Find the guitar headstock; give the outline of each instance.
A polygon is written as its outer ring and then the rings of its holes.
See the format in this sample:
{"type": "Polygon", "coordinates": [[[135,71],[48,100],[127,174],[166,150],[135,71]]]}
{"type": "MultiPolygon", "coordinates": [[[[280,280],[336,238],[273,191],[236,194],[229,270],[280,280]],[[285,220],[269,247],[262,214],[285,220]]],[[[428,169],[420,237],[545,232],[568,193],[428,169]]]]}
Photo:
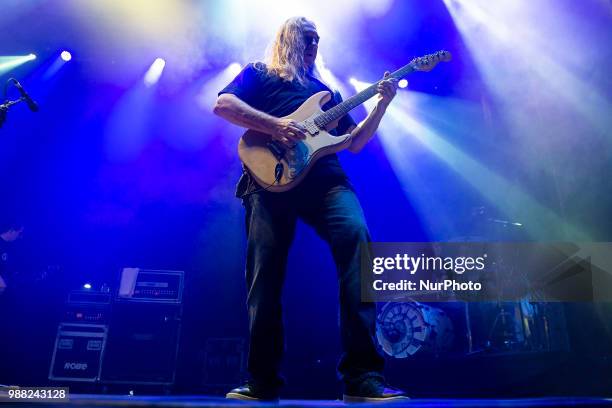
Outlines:
{"type": "Polygon", "coordinates": [[[439,62],[447,62],[451,60],[452,56],[450,52],[443,50],[437,52],[413,59],[410,64],[414,67],[415,70],[428,72],[432,70],[439,62]]]}

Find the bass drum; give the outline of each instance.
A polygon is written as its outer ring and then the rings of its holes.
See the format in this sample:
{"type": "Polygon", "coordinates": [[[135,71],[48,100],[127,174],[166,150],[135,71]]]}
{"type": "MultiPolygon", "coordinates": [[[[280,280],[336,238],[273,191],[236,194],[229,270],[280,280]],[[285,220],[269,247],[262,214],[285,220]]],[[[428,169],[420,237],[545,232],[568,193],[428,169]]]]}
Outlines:
{"type": "Polygon", "coordinates": [[[417,353],[436,353],[448,351],[452,345],[454,336],[452,322],[443,310],[416,302],[407,302],[397,303],[392,302],[384,304],[378,315],[376,333],[377,341],[386,354],[395,358],[406,358],[417,353]]]}

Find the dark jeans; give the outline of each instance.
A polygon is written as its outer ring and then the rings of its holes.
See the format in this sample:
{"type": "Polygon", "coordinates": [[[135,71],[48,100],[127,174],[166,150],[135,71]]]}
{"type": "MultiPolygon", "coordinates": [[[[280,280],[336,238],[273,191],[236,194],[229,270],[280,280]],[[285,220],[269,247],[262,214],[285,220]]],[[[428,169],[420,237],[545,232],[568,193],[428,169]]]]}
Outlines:
{"type": "Polygon", "coordinates": [[[288,252],[293,239],[298,216],[314,228],[318,234],[330,245],[337,269],[339,285],[341,340],[343,351],[338,367],[339,378],[347,383],[359,381],[371,376],[381,376],[384,360],[376,349],[374,337],[376,313],[375,304],[360,302],[360,247],[370,239],[362,209],[356,196],[348,184],[341,183],[322,188],[309,188],[300,186],[286,193],[257,192],[243,198],[246,210],[247,252],[246,266],[247,300],[250,328],[250,340],[248,368],[252,381],[263,388],[278,388],[283,384],[279,372],[284,346],[281,299],[288,252]]]}

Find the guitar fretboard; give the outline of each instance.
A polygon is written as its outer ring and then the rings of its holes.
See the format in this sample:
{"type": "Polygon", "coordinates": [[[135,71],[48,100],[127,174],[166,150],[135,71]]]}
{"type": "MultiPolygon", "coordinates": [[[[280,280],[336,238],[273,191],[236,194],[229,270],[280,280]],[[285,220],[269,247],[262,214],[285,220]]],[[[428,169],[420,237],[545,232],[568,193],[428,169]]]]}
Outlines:
{"type": "MultiPolygon", "coordinates": [[[[323,129],[326,125],[339,119],[356,107],[360,105],[374,96],[378,93],[377,88],[378,84],[382,81],[382,79],[339,104],[317,116],[314,120],[316,125],[323,129]]],[[[401,79],[416,70],[413,62],[412,62],[390,74],[390,78],[401,79]]]]}

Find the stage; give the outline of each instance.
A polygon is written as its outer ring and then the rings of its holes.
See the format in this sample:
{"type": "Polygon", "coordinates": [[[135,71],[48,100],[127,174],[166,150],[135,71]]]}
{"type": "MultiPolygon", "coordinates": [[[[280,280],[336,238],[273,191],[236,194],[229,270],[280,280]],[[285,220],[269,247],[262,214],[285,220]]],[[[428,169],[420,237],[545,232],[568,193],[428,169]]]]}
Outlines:
{"type": "MultiPolygon", "coordinates": [[[[337,400],[297,400],[293,399],[281,400],[277,403],[252,403],[243,401],[229,400],[223,398],[199,396],[130,396],[82,394],[70,395],[70,401],[49,403],[43,402],[31,402],[33,406],[39,407],[46,406],[59,408],[64,407],[79,407],[83,408],[92,407],[152,407],[163,408],[167,407],[186,408],[211,407],[305,407],[313,408],[318,407],[344,407],[348,406],[369,407],[391,406],[395,407],[428,408],[438,407],[445,408],[486,408],[521,407],[525,408],[556,407],[597,407],[612,406],[612,399],[600,398],[556,398],[506,399],[420,399],[398,402],[392,402],[381,404],[346,404],[337,400]]],[[[28,403],[19,403],[20,407],[28,403]]],[[[7,400],[1,399],[2,404],[7,400]]]]}

